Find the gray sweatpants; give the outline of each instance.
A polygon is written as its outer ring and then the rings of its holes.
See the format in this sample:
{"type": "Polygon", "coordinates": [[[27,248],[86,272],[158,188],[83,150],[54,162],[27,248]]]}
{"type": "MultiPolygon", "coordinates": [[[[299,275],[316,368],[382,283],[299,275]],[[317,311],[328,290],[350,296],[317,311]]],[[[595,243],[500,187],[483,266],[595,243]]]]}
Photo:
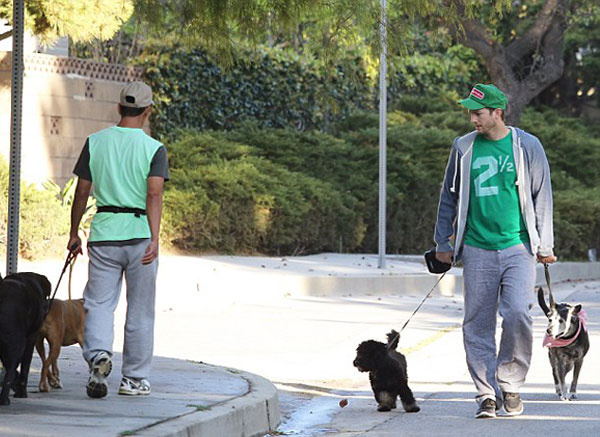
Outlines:
{"type": "Polygon", "coordinates": [[[149,377],[153,351],[153,346],[156,274],[158,266],[158,259],[147,265],[140,263],[149,241],[149,239],[136,244],[123,246],[89,246],[89,279],[84,292],[84,307],[87,312],[85,322],[83,356],[90,363],[98,352],[105,351],[112,355],[114,336],[114,313],[119,301],[123,276],[125,277],[127,294],[127,307],[123,356],[122,375],[140,379],[149,377]]]}
{"type": "Polygon", "coordinates": [[[527,246],[519,244],[502,250],[487,250],[465,245],[463,251],[464,307],[463,336],[468,368],[476,387],[478,403],[489,397],[501,403],[502,397],[501,392],[517,392],[524,383],[530,364],[532,352],[532,318],[529,312],[533,304],[535,280],[535,258],[527,246]],[[498,353],[496,353],[496,342],[495,335],[498,308],[502,320],[502,334],[498,353]]]}

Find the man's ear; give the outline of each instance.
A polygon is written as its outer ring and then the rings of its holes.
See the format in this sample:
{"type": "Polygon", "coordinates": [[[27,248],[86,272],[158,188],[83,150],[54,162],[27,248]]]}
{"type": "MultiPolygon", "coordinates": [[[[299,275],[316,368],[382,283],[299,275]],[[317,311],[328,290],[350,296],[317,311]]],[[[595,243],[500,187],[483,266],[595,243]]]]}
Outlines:
{"type": "Polygon", "coordinates": [[[146,121],[149,116],[150,112],[151,112],[152,106],[149,106],[144,110],[143,114],[142,112],[144,122],[146,121]]]}
{"type": "Polygon", "coordinates": [[[121,106],[118,102],[117,104],[117,107],[119,115],[122,116],[121,106]]]}

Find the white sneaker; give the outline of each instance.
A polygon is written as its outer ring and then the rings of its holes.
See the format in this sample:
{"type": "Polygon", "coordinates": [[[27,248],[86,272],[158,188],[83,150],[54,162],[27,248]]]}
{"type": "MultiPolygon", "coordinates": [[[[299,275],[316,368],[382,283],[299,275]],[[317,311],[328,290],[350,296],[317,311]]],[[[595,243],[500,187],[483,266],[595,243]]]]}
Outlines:
{"type": "Polygon", "coordinates": [[[102,398],[106,396],[108,392],[108,387],[106,383],[106,379],[110,374],[112,370],[112,362],[108,353],[104,351],[100,351],[94,358],[90,366],[90,376],[86,388],[87,395],[92,398],[102,398]]]}
{"type": "Polygon", "coordinates": [[[139,379],[127,377],[124,376],[121,381],[120,387],[118,393],[120,395],[128,395],[132,396],[139,395],[149,395],[151,392],[150,382],[146,379],[139,379]]]}

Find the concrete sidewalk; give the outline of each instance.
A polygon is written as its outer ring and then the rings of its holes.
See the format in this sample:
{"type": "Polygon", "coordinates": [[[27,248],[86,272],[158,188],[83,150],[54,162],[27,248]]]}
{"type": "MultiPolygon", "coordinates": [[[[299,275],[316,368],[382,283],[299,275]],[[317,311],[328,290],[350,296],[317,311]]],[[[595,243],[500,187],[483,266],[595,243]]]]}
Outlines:
{"type": "Polygon", "coordinates": [[[108,377],[109,395],[102,399],[89,399],[84,391],[88,373],[79,345],[62,348],[59,364],[63,389],[53,389],[48,393],[40,393],[37,387],[39,382],[41,363],[35,351],[28,385],[29,395],[28,399],[16,399],[11,396],[11,405],[0,409],[0,436],[32,436],[97,437],[130,435],[143,436],[165,436],[262,435],[265,431],[276,427],[279,413],[276,390],[272,384],[260,376],[241,371],[194,362],[161,357],[154,357],[151,395],[131,397],[117,395],[120,378],[121,354],[113,355],[114,372],[108,377]]]}

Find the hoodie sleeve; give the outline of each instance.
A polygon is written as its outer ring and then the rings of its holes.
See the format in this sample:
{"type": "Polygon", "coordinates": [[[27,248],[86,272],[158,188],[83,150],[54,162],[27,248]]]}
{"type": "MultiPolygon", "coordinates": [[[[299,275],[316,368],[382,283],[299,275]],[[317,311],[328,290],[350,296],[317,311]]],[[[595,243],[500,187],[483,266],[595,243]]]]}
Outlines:
{"type": "Polygon", "coordinates": [[[529,168],[531,192],[536,222],[536,228],[540,237],[540,244],[538,250],[538,254],[542,256],[548,256],[553,255],[553,206],[551,180],[549,166],[545,152],[542,145],[538,139],[534,137],[535,139],[530,157],[529,168]]]}
{"type": "Polygon", "coordinates": [[[454,250],[450,242],[450,238],[454,233],[454,224],[457,213],[458,195],[460,180],[460,159],[457,146],[456,148],[457,139],[455,139],[448,161],[443,182],[441,189],[434,235],[434,240],[436,244],[436,252],[449,252],[454,250]]]}

